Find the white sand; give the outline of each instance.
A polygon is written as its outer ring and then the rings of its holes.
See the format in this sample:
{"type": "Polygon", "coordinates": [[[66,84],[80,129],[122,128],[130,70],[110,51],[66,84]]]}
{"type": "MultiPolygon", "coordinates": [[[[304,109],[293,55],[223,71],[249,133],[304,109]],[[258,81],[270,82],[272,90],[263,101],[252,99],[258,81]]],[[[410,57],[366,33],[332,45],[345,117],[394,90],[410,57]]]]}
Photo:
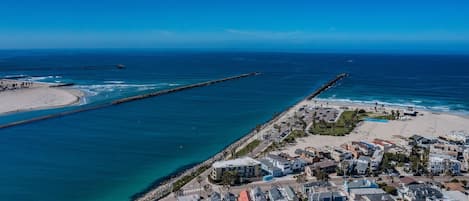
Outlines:
{"type": "Polygon", "coordinates": [[[0,114],[11,113],[22,111],[45,109],[58,107],[70,105],[79,103],[80,99],[83,95],[80,91],[72,89],[66,88],[51,88],[46,84],[41,83],[32,88],[27,88],[14,90],[0,91],[0,114]]]}
{"type": "MultiPolygon", "coordinates": [[[[313,135],[303,138],[297,139],[297,144],[288,146],[282,151],[292,154],[294,153],[295,149],[309,147],[338,146],[344,143],[353,141],[366,140],[370,141],[376,138],[384,139],[396,142],[400,139],[393,136],[400,135],[406,137],[416,134],[422,135],[423,136],[434,137],[442,136],[452,131],[458,131],[462,130],[469,131],[469,118],[465,116],[461,116],[447,113],[434,113],[430,111],[420,110],[416,110],[420,113],[417,117],[413,117],[409,120],[394,120],[387,123],[371,122],[365,121],[354,130],[351,134],[342,137],[313,135]]],[[[344,106],[346,106],[352,109],[358,108],[362,108],[369,111],[374,110],[374,105],[357,104],[348,102],[328,101],[328,107],[338,108],[344,106]]],[[[390,107],[386,106],[382,109],[390,113],[391,110],[401,110],[404,108],[390,107]]],[[[305,102],[300,105],[308,104],[309,105],[314,105],[314,102],[305,102]]],[[[322,104],[326,106],[325,102],[317,102],[317,104],[322,104]]]]}

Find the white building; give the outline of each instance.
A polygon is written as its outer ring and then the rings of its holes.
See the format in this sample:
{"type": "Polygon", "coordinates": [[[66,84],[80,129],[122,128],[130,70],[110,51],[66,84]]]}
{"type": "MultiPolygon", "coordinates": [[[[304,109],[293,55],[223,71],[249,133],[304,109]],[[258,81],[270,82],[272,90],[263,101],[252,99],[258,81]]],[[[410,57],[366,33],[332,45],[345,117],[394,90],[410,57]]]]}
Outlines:
{"type": "Polygon", "coordinates": [[[278,168],[282,171],[284,175],[291,174],[293,171],[290,161],[280,156],[271,154],[269,154],[264,158],[267,160],[271,162],[274,166],[278,168]]]}
{"type": "Polygon", "coordinates": [[[210,175],[211,179],[215,181],[220,181],[222,178],[224,173],[228,171],[235,172],[239,178],[249,178],[258,177],[262,176],[261,169],[261,163],[258,161],[249,157],[243,157],[245,158],[240,158],[232,160],[222,161],[218,161],[212,164],[212,171],[210,175]]]}
{"type": "Polygon", "coordinates": [[[462,169],[464,171],[469,171],[469,149],[465,149],[463,152],[463,156],[462,169]]]}
{"type": "Polygon", "coordinates": [[[432,174],[437,175],[446,173],[450,173],[454,175],[456,175],[460,173],[461,169],[461,162],[452,158],[451,156],[445,155],[441,155],[431,154],[429,155],[428,168],[427,166],[428,171],[434,173],[432,174]]]}
{"type": "Polygon", "coordinates": [[[377,149],[373,154],[372,159],[371,157],[370,167],[371,171],[375,171],[379,170],[380,165],[382,161],[384,154],[384,152],[385,151],[377,149]]]}
{"type": "Polygon", "coordinates": [[[365,156],[362,156],[358,159],[354,160],[355,166],[355,170],[357,174],[362,175],[366,174],[371,160],[369,157],[365,156]]]}

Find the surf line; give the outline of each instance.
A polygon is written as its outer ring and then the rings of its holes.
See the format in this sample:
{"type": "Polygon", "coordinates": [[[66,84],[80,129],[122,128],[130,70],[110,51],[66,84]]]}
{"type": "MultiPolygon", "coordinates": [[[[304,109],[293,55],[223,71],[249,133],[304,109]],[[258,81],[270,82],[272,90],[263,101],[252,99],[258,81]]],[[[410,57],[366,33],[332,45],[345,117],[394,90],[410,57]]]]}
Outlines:
{"type": "Polygon", "coordinates": [[[2,129],[16,126],[31,123],[49,119],[61,117],[87,111],[100,109],[111,106],[125,103],[139,100],[168,94],[182,91],[200,87],[208,86],[210,85],[233,80],[237,80],[243,78],[260,75],[260,72],[253,72],[249,73],[233,76],[229,77],[197,83],[159,91],[123,98],[106,103],[92,106],[84,107],[78,109],[51,114],[32,118],[8,123],[0,125],[0,129],[2,129]]]}

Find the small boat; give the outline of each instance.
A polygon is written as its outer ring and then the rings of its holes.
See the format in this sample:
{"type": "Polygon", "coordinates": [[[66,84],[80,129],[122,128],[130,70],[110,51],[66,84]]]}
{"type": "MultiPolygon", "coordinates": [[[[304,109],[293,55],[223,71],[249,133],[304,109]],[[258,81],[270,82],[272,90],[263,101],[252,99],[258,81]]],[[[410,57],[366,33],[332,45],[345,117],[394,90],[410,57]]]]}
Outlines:
{"type": "Polygon", "coordinates": [[[118,64],[115,66],[119,69],[124,69],[125,67],[126,66],[122,64],[118,64]]]}

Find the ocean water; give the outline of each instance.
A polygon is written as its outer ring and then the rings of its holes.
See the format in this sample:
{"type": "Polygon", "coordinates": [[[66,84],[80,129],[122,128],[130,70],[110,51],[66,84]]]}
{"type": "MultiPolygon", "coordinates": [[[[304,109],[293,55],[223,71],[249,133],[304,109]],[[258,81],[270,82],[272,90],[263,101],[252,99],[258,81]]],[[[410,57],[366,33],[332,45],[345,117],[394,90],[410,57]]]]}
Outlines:
{"type": "Polygon", "coordinates": [[[172,173],[182,167],[204,160],[247,133],[253,128],[304,97],[338,73],[347,72],[352,75],[338,85],[320,96],[320,98],[368,102],[380,102],[424,107],[435,110],[463,113],[469,111],[469,56],[445,55],[385,55],[227,52],[223,53],[189,51],[185,52],[146,50],[39,50],[35,51],[0,51],[0,76],[13,75],[29,75],[35,80],[53,82],[72,82],[89,95],[81,106],[0,116],[1,123],[110,101],[120,97],[249,72],[260,71],[262,75],[180,92],[58,118],[0,130],[0,200],[61,200],[124,201],[144,189],[153,182],[172,173]],[[117,70],[115,64],[125,64],[127,69],[117,70]]]}

